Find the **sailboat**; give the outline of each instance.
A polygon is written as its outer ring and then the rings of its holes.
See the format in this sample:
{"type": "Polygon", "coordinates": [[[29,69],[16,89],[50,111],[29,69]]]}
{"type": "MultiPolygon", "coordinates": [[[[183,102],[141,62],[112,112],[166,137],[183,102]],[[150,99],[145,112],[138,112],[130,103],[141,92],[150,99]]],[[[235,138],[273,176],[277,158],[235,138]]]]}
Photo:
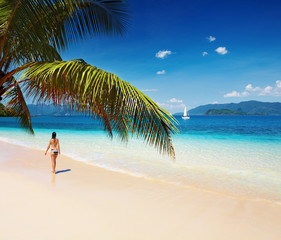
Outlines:
{"type": "Polygon", "coordinates": [[[183,119],[185,120],[190,119],[190,117],[188,113],[187,115],[187,110],[185,106],[183,117],[182,115],[182,119],[183,119]]]}

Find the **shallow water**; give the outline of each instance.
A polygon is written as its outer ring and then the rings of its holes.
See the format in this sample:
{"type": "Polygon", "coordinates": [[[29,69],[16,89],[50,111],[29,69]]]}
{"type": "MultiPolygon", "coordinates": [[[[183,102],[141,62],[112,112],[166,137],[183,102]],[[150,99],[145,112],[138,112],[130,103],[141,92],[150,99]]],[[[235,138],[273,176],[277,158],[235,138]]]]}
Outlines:
{"type": "Polygon", "coordinates": [[[276,202],[281,202],[281,116],[191,116],[191,120],[184,120],[178,118],[180,132],[176,137],[174,143],[177,158],[175,162],[165,156],[160,155],[155,149],[138,139],[132,138],[128,144],[121,143],[118,139],[109,139],[98,122],[86,117],[38,117],[32,118],[33,125],[36,135],[31,136],[17,126],[16,121],[10,118],[0,118],[0,140],[31,147],[45,150],[52,132],[56,131],[61,144],[61,149],[63,153],[77,160],[85,162],[111,170],[122,172],[139,177],[154,178],[171,183],[197,187],[241,197],[270,200],[276,202]]]}

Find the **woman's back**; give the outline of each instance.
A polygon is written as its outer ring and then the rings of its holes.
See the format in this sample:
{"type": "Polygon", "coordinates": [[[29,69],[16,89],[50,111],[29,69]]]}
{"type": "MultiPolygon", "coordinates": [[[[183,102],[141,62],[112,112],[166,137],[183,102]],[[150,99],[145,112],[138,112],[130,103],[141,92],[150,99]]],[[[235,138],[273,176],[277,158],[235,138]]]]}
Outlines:
{"type": "Polygon", "coordinates": [[[54,138],[53,137],[50,141],[51,150],[52,149],[57,149],[58,139],[54,138]]]}

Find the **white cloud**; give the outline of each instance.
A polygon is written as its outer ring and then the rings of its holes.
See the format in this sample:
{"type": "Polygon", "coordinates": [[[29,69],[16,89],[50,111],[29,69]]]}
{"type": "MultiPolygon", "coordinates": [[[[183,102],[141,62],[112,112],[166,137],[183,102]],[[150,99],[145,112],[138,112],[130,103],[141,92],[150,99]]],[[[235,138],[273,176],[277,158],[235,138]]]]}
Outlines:
{"type": "Polygon", "coordinates": [[[240,97],[241,96],[239,92],[235,91],[230,92],[232,93],[228,93],[223,96],[225,97],[240,97]]]}
{"type": "Polygon", "coordinates": [[[236,91],[232,91],[231,93],[228,93],[223,96],[226,97],[245,97],[249,95],[249,93],[250,92],[244,91],[240,93],[236,91]]]}
{"type": "Polygon", "coordinates": [[[142,92],[154,92],[159,91],[159,89],[141,89],[142,92]]]}
{"type": "Polygon", "coordinates": [[[157,52],[155,56],[158,58],[164,59],[165,58],[169,55],[170,55],[173,53],[169,50],[161,50],[157,52]]]}
{"type": "Polygon", "coordinates": [[[208,42],[212,42],[216,40],[216,38],[212,36],[210,36],[206,38],[210,41],[208,42]]]}
{"type": "Polygon", "coordinates": [[[157,102],[158,105],[166,110],[170,112],[170,111],[173,112],[179,111],[181,110],[182,112],[185,106],[185,104],[181,103],[161,103],[157,102]]]}
{"type": "Polygon", "coordinates": [[[202,54],[202,56],[209,55],[207,54],[209,53],[204,51],[202,54]]]}
{"type": "Polygon", "coordinates": [[[250,93],[246,91],[244,91],[241,93],[241,97],[245,97],[250,95],[250,93]]]}
{"type": "Polygon", "coordinates": [[[183,100],[180,100],[176,98],[172,98],[166,101],[161,103],[157,102],[158,105],[166,110],[170,112],[177,112],[181,111],[181,112],[183,111],[185,107],[190,108],[190,106],[186,106],[183,102],[183,100]]]}
{"type": "Polygon", "coordinates": [[[245,88],[245,89],[250,91],[253,87],[252,88],[252,84],[248,84],[245,88]]]}
{"type": "Polygon", "coordinates": [[[252,84],[248,84],[245,88],[245,90],[252,92],[255,92],[263,90],[259,87],[257,87],[253,88],[252,84]]]}
{"type": "Polygon", "coordinates": [[[281,88],[281,81],[279,80],[276,81],[276,86],[277,88],[281,88]]]}
{"type": "Polygon", "coordinates": [[[211,103],[213,104],[218,104],[218,101],[214,101],[214,102],[211,103]]]}
{"type": "Polygon", "coordinates": [[[215,50],[218,54],[223,55],[224,55],[228,53],[228,50],[226,50],[226,47],[219,47],[215,50]]]}
{"type": "Polygon", "coordinates": [[[270,95],[272,90],[273,90],[273,87],[269,86],[265,87],[259,94],[260,95],[270,95]]]}
{"type": "Polygon", "coordinates": [[[160,71],[157,71],[156,74],[161,75],[166,74],[166,71],[164,70],[160,71]]]}
{"type": "Polygon", "coordinates": [[[252,84],[248,84],[245,88],[245,90],[241,92],[233,91],[224,95],[224,97],[244,97],[252,95],[261,96],[281,96],[281,81],[279,80],[278,79],[275,83],[275,86],[267,86],[264,88],[258,87],[253,87],[253,85],[252,84]]]}
{"type": "Polygon", "coordinates": [[[166,102],[175,103],[182,103],[183,101],[175,98],[172,98],[166,102]]]}

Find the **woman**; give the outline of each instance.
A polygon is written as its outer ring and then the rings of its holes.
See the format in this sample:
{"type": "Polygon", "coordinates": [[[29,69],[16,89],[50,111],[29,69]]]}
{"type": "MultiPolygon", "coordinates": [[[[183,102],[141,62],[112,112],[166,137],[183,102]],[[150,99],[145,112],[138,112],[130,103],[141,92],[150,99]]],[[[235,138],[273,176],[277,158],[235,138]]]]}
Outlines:
{"type": "Polygon", "coordinates": [[[59,153],[60,155],[60,150],[59,141],[56,137],[56,132],[53,132],[52,134],[52,138],[49,142],[49,144],[45,153],[45,155],[46,155],[50,147],[51,147],[51,157],[53,172],[52,170],[53,174],[56,174],[55,167],[56,169],[56,160],[59,153]]]}

